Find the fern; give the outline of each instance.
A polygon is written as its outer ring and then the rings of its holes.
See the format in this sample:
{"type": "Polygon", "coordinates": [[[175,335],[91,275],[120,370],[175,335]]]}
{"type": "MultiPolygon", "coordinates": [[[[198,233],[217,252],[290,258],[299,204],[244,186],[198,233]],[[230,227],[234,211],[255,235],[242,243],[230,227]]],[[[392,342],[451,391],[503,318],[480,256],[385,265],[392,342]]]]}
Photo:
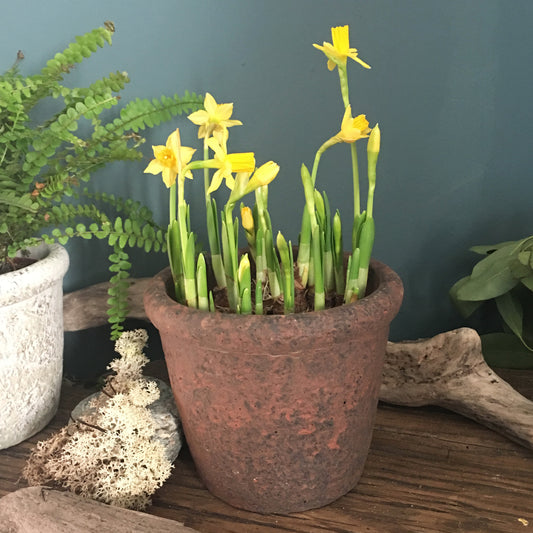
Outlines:
{"type": "Polygon", "coordinates": [[[126,104],[112,121],[106,122],[102,116],[103,112],[119,103],[119,94],[130,80],[126,72],[116,71],[93,82],[87,87],[68,88],[62,82],[72,67],[113,41],[114,25],[108,22],[104,26],[77,37],[67,48],[50,59],[37,75],[22,76],[18,69],[23,56],[20,51],[13,66],[0,76],[0,266],[19,250],[36,244],[41,237],[46,242],[67,243],[70,238],[105,239],[112,250],[109,257],[112,271],[109,317],[114,337],[119,335],[126,312],[128,278],[130,265],[125,248],[137,247],[148,251],[166,251],[166,237],[164,229],[154,222],[151,212],[139,203],[110,195],[90,193],[79,185],[89,180],[94,172],[113,161],[139,160],[142,156],[138,148],[145,142],[139,132],[182,114],[202,108],[203,96],[187,92],[181,97],[177,95],[150,100],[139,98],[126,104]],[[59,111],[36,125],[33,117],[34,106],[49,96],[59,103],[59,111]]]}

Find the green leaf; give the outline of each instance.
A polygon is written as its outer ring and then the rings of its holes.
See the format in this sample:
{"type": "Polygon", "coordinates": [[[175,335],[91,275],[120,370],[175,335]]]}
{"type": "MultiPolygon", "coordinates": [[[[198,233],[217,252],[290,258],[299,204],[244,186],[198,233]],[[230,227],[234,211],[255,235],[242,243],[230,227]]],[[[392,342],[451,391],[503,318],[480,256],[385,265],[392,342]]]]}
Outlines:
{"type": "Polygon", "coordinates": [[[481,336],[483,354],[486,361],[490,366],[498,368],[533,369],[533,353],[527,350],[517,337],[513,334],[499,333],[492,333],[481,336]]]}
{"type": "Polygon", "coordinates": [[[469,250],[478,254],[483,255],[491,254],[492,253],[503,247],[509,246],[517,243],[517,241],[506,241],[497,244],[491,245],[478,245],[470,247],[469,250]]]}
{"type": "Polygon", "coordinates": [[[457,294],[460,288],[464,285],[470,281],[470,277],[468,276],[461,279],[455,283],[452,287],[449,292],[451,298],[454,304],[463,317],[468,317],[472,314],[482,305],[483,301],[478,301],[462,300],[458,298],[457,294]]]}
{"type": "Polygon", "coordinates": [[[506,293],[496,298],[496,303],[498,310],[506,324],[508,325],[511,330],[520,340],[526,348],[533,351],[532,347],[528,346],[523,337],[523,310],[520,301],[510,293],[506,293]]]}
{"type": "Polygon", "coordinates": [[[533,292],[533,274],[530,275],[530,276],[523,278],[520,280],[522,284],[526,286],[529,290],[533,292]]]}
{"type": "Polygon", "coordinates": [[[478,301],[491,299],[506,293],[518,284],[519,280],[515,278],[511,270],[511,263],[515,259],[519,249],[515,242],[499,249],[482,260],[475,266],[468,281],[463,282],[456,292],[457,299],[464,300],[478,301]]]}

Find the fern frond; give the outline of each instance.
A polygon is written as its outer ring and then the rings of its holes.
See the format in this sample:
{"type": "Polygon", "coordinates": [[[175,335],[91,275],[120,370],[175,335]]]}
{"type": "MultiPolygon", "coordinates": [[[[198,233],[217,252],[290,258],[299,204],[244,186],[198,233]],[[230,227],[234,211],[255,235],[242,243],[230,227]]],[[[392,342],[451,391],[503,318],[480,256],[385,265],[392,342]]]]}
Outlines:
{"type": "Polygon", "coordinates": [[[123,323],[127,315],[128,309],[128,303],[129,273],[131,266],[128,255],[117,243],[113,248],[113,252],[109,257],[111,264],[109,269],[113,274],[110,280],[110,286],[108,290],[109,299],[107,301],[109,307],[107,311],[108,317],[108,321],[111,325],[111,339],[115,340],[119,338],[123,330],[123,323]]]}
{"type": "Polygon", "coordinates": [[[0,203],[8,206],[16,208],[33,213],[36,213],[38,210],[38,205],[30,194],[23,195],[21,196],[11,191],[7,190],[2,190],[0,193],[0,203]]]}
{"type": "Polygon", "coordinates": [[[117,135],[122,135],[125,131],[132,130],[136,132],[143,130],[147,127],[152,127],[170,119],[174,116],[203,108],[203,96],[185,91],[183,98],[176,94],[172,97],[163,96],[159,99],[137,99],[128,103],[120,112],[120,118],[116,118],[113,122],[105,126],[106,133],[100,129],[94,139],[103,142],[108,134],[117,135]]]}
{"type": "Polygon", "coordinates": [[[53,59],[50,59],[42,70],[41,75],[46,78],[61,79],[63,74],[69,72],[73,65],[82,62],[84,58],[90,57],[99,47],[103,48],[106,42],[110,45],[112,44],[112,36],[113,32],[107,27],[99,27],[83,35],[76,37],[75,42],[71,43],[64,51],[56,54],[53,59]]]}

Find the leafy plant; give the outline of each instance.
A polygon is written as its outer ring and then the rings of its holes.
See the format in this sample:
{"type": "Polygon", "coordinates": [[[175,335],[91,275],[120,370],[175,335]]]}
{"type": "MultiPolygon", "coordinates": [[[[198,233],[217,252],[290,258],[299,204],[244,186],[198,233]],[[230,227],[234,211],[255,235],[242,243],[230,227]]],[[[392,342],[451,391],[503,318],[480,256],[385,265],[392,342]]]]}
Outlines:
{"type": "Polygon", "coordinates": [[[104,26],[78,37],[62,52],[50,59],[38,74],[23,77],[18,68],[24,56],[20,51],[13,66],[0,76],[0,272],[13,269],[13,258],[17,252],[37,244],[41,238],[49,243],[57,241],[63,244],[73,237],[106,239],[112,248],[110,256],[112,273],[109,311],[113,339],[120,335],[122,321],[126,311],[127,281],[130,265],[125,248],[137,246],[147,250],[166,250],[165,231],[155,223],[149,210],[131,200],[122,200],[111,195],[92,194],[80,184],[89,180],[93,172],[113,161],[139,160],[143,156],[138,149],[144,141],[139,131],[159,124],[185,112],[201,108],[203,98],[192,93],[150,100],[138,98],[124,106],[116,118],[106,121],[103,116],[107,110],[118,104],[120,92],[130,80],[127,73],[117,71],[83,88],[68,88],[63,83],[63,78],[75,66],[112,41],[114,25],[107,21],[104,26]],[[57,111],[36,124],[34,110],[39,103],[50,100],[57,111]]]}
{"type": "Polygon", "coordinates": [[[465,318],[471,315],[485,302],[493,300],[504,324],[504,333],[493,333],[482,336],[484,353],[489,362],[497,366],[533,366],[533,312],[533,235],[520,240],[504,242],[494,245],[474,246],[471,250],[486,257],[476,264],[470,275],[458,281],[450,290],[450,296],[465,318]]]}

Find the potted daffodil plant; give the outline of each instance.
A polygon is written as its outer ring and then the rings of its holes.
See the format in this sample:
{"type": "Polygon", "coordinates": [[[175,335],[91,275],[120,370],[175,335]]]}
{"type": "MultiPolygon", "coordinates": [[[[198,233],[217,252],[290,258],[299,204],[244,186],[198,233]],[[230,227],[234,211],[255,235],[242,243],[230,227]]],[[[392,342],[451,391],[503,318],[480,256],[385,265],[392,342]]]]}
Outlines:
{"type": "Polygon", "coordinates": [[[169,223],[167,241],[170,267],[156,276],[144,296],[147,313],[160,332],[171,381],[187,440],[200,475],[213,493],[233,505],[258,512],[293,512],[327,504],[351,490],[359,479],[369,446],[389,325],[400,307],[403,290],[398,276],[384,264],[371,260],[375,229],[373,204],[381,133],[377,124],[371,128],[364,114],[354,115],[348,88],[348,58],[366,69],[370,68],[349,45],[349,26],[331,28],[332,42],[314,46],[326,55],[328,70],[338,72],[344,109],[340,119],[340,128],[318,148],[312,166],[301,165],[304,205],[298,246],[274,231],[268,208],[268,187],[281,170],[275,161],[258,163],[253,152],[235,153],[229,149],[229,129],[242,123],[232,118],[233,104],[220,104],[207,92],[203,109],[188,116],[198,126],[199,150],[184,144],[178,129],[171,133],[165,145],[153,146],[154,157],[144,172],[161,175],[169,193],[169,223]],[[354,213],[351,225],[351,252],[344,252],[340,212],[333,213],[326,193],[317,191],[320,160],[336,144],[346,144],[350,150],[354,213]],[[190,211],[186,191],[187,180],[203,176],[209,252],[198,252],[198,238],[190,226],[190,211]],[[367,140],[368,193],[362,210],[357,145],[367,140]],[[229,191],[220,213],[213,194],[224,183],[229,191]],[[246,236],[247,251],[239,245],[240,233],[246,236]]]}

